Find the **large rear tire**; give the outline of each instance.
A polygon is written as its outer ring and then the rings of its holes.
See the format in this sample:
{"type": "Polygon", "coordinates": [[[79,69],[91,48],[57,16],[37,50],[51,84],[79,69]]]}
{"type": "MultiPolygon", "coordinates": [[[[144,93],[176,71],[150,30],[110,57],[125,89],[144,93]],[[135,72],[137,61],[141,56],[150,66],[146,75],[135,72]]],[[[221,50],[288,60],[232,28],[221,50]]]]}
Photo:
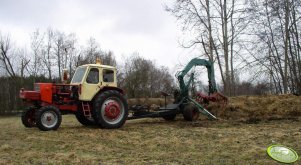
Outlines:
{"type": "Polygon", "coordinates": [[[82,106],[79,106],[79,108],[75,114],[76,118],[78,121],[80,123],[85,126],[87,126],[96,125],[96,124],[93,118],[87,118],[84,114],[82,108],[82,106]]]}
{"type": "Polygon", "coordinates": [[[119,92],[114,90],[109,90],[101,93],[102,94],[97,95],[94,101],[93,112],[92,110],[92,115],[96,123],[102,128],[106,128],[110,129],[119,128],[124,125],[128,115],[128,105],[126,100],[123,95],[119,92]]]}
{"type": "Polygon", "coordinates": [[[57,130],[59,127],[61,123],[62,119],[61,113],[58,108],[57,108],[53,106],[45,106],[36,111],[35,118],[36,116],[36,123],[39,129],[45,131],[53,130],[57,130]]]}
{"type": "Polygon", "coordinates": [[[188,121],[196,121],[199,117],[199,111],[198,109],[194,104],[190,103],[188,104],[184,107],[183,114],[184,119],[188,121]]]}
{"type": "Polygon", "coordinates": [[[28,107],[25,109],[26,110],[22,112],[21,118],[22,124],[26,127],[31,128],[29,127],[34,127],[36,126],[35,115],[35,109],[36,111],[35,107],[31,106],[32,107],[28,107]]]}

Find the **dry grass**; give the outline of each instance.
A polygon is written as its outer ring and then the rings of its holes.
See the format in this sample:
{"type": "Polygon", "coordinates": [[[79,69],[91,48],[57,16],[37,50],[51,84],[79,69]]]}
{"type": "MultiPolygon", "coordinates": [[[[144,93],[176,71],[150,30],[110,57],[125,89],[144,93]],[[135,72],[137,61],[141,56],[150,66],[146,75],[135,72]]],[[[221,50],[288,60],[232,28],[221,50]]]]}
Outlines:
{"type": "MultiPolygon", "coordinates": [[[[231,99],[220,121],[210,121],[203,118],[195,122],[185,122],[180,115],[174,122],[167,122],[162,119],[145,119],[129,121],[120,129],[114,130],[107,130],[90,127],[84,127],[77,122],[74,116],[70,115],[63,116],[63,121],[61,127],[56,131],[43,132],[35,128],[26,128],[22,125],[19,117],[0,117],[0,164],[232,164],[278,164],[275,161],[268,157],[265,150],[269,145],[278,143],[291,147],[301,154],[301,119],[299,114],[300,110],[297,103],[301,101],[300,97],[277,96],[249,97],[244,96],[231,99]],[[281,120],[262,120],[253,124],[247,124],[236,119],[245,116],[246,120],[251,117],[257,117],[269,115],[269,113],[278,114],[281,120]],[[287,120],[292,113],[298,116],[293,119],[287,120]]],[[[301,164],[299,160],[296,164],[301,164]]]]}
{"type": "MultiPolygon", "coordinates": [[[[249,122],[257,122],[263,120],[267,120],[290,119],[295,118],[301,116],[301,96],[297,96],[290,94],[284,95],[273,95],[251,96],[246,96],[230,97],[227,105],[223,110],[219,105],[215,103],[210,103],[208,110],[215,114],[220,118],[230,120],[249,122]]],[[[148,98],[144,99],[128,99],[129,105],[139,104],[143,105],[147,105],[151,107],[155,105],[164,106],[164,98],[148,98]]],[[[168,99],[166,103],[172,103],[174,99],[168,99]]]]}
{"type": "Polygon", "coordinates": [[[297,96],[289,94],[287,95],[275,95],[253,96],[243,96],[230,98],[229,103],[225,110],[221,115],[222,118],[227,119],[245,121],[250,122],[254,121],[267,120],[288,119],[295,118],[301,115],[301,96],[297,96]]]}
{"type": "Polygon", "coordinates": [[[301,134],[301,120],[285,120],[262,122],[258,124],[246,124],[239,122],[202,120],[192,123],[186,122],[180,117],[174,122],[166,122],[161,119],[147,119],[132,121],[128,121],[121,129],[115,130],[106,130],[95,128],[81,126],[72,115],[63,116],[63,122],[60,128],[56,131],[43,132],[35,128],[24,128],[17,117],[0,118],[0,164],[111,164],[277,164],[268,157],[265,151],[268,146],[272,144],[279,143],[293,148],[299,153],[301,153],[301,134]]]}

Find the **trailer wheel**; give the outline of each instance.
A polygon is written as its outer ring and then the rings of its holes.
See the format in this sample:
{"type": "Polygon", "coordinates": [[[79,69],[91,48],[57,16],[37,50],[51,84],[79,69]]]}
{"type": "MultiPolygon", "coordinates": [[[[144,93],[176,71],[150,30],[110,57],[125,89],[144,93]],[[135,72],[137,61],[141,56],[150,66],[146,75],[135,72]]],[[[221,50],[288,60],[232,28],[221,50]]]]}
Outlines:
{"type": "Polygon", "coordinates": [[[29,127],[34,127],[36,126],[35,115],[35,109],[32,105],[32,107],[28,107],[25,109],[26,110],[22,112],[21,118],[22,124],[26,127],[31,128],[29,127]]]}
{"type": "Polygon", "coordinates": [[[102,94],[97,95],[94,101],[94,104],[92,114],[93,117],[96,122],[100,127],[105,128],[111,129],[116,128],[120,128],[125,122],[127,118],[128,114],[128,105],[126,100],[122,94],[117,91],[113,90],[109,90],[101,93],[102,94]]]}
{"type": "Polygon", "coordinates": [[[173,121],[176,117],[176,113],[172,114],[169,114],[161,117],[167,121],[173,121]]]}
{"type": "Polygon", "coordinates": [[[85,126],[89,126],[94,125],[96,124],[93,118],[87,118],[86,115],[85,117],[83,112],[80,105],[79,108],[75,114],[76,118],[78,121],[80,123],[85,126]]]}
{"type": "Polygon", "coordinates": [[[59,127],[61,123],[62,119],[61,113],[58,108],[57,108],[53,106],[45,106],[36,111],[35,118],[36,116],[36,123],[39,129],[45,131],[53,130],[57,130],[59,127]]]}
{"type": "Polygon", "coordinates": [[[184,119],[188,121],[194,121],[198,119],[199,115],[199,111],[198,109],[194,104],[190,103],[188,104],[184,107],[183,114],[184,119]]]}

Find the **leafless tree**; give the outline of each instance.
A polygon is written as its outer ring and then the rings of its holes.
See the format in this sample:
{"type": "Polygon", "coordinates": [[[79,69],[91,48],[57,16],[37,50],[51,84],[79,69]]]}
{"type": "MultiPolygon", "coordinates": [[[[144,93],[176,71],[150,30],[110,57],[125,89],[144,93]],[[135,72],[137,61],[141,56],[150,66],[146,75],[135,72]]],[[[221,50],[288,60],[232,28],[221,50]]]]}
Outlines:
{"type": "Polygon", "coordinates": [[[41,63],[42,65],[42,50],[44,38],[44,34],[40,32],[41,31],[37,29],[36,32],[35,30],[31,36],[31,47],[33,55],[32,60],[33,58],[31,66],[29,67],[30,73],[34,78],[38,76],[39,72],[40,74],[42,70],[43,69],[41,63]]]}
{"type": "Polygon", "coordinates": [[[173,92],[174,84],[174,79],[170,74],[167,68],[163,67],[159,67],[153,62],[149,60],[145,59],[141,57],[136,53],[135,53],[126,60],[124,70],[124,81],[125,79],[124,87],[127,91],[128,97],[132,98],[153,97],[160,97],[160,91],[165,91],[169,93],[173,92]]]}
{"type": "Polygon", "coordinates": [[[28,64],[29,66],[30,60],[28,56],[27,58],[27,53],[25,49],[19,49],[17,53],[17,57],[21,60],[20,61],[19,67],[20,65],[19,69],[18,67],[20,74],[19,74],[21,82],[21,87],[24,84],[25,72],[27,70],[28,64]]]}
{"type": "Polygon", "coordinates": [[[300,44],[299,42],[300,38],[298,28],[301,24],[300,19],[300,12],[301,6],[299,1],[291,0],[280,1],[264,0],[254,3],[254,8],[257,8],[251,14],[255,15],[258,17],[252,21],[255,22],[251,25],[258,28],[249,29],[254,35],[252,44],[249,43],[246,47],[246,49],[250,54],[254,60],[254,64],[260,64],[252,68],[257,73],[265,74],[270,80],[270,87],[273,87],[272,92],[279,93],[285,93],[289,92],[296,93],[300,93],[301,90],[300,86],[300,44]],[[261,68],[260,73],[258,70],[261,68]]]}
{"type": "Polygon", "coordinates": [[[0,67],[4,69],[10,77],[16,77],[15,69],[14,69],[12,61],[14,57],[13,56],[13,55],[10,38],[9,36],[2,36],[1,32],[0,35],[0,60],[1,62],[0,67]]]}
{"type": "Polygon", "coordinates": [[[225,90],[226,95],[233,95],[233,89],[235,77],[234,78],[235,72],[234,60],[240,49],[237,43],[241,33],[244,31],[249,23],[247,20],[248,16],[243,1],[239,0],[225,1],[227,0],[215,0],[211,1],[207,0],[183,0],[179,1],[175,1],[173,5],[166,8],[170,12],[183,24],[183,31],[187,32],[193,37],[188,37],[188,42],[181,45],[185,48],[200,48],[209,60],[216,61],[218,65],[225,90]]]}
{"type": "Polygon", "coordinates": [[[50,28],[48,28],[46,34],[46,43],[44,45],[42,52],[43,58],[42,56],[42,61],[45,66],[48,73],[48,78],[51,79],[52,79],[52,74],[53,58],[54,58],[53,51],[54,48],[53,47],[54,33],[52,29],[50,28]]]}

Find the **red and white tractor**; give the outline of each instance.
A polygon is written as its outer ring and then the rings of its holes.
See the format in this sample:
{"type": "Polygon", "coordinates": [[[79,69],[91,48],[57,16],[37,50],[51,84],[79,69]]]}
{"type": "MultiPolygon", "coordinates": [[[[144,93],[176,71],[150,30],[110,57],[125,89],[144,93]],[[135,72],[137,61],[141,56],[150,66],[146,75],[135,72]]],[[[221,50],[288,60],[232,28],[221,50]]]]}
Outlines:
{"type": "MultiPolygon", "coordinates": [[[[78,121],[84,125],[97,125],[103,128],[119,128],[124,124],[128,115],[128,105],[123,90],[117,87],[116,72],[116,68],[108,65],[101,65],[99,61],[95,64],[88,64],[78,67],[70,83],[71,84],[43,83],[35,83],[33,91],[21,89],[19,94],[21,99],[30,105],[22,114],[21,120],[25,127],[33,127],[37,126],[40,130],[46,131],[51,130],[56,130],[60,126],[62,119],[61,115],[71,113],[75,114],[78,121]]],[[[67,78],[67,73],[63,75],[65,82],[67,78]]]]}

